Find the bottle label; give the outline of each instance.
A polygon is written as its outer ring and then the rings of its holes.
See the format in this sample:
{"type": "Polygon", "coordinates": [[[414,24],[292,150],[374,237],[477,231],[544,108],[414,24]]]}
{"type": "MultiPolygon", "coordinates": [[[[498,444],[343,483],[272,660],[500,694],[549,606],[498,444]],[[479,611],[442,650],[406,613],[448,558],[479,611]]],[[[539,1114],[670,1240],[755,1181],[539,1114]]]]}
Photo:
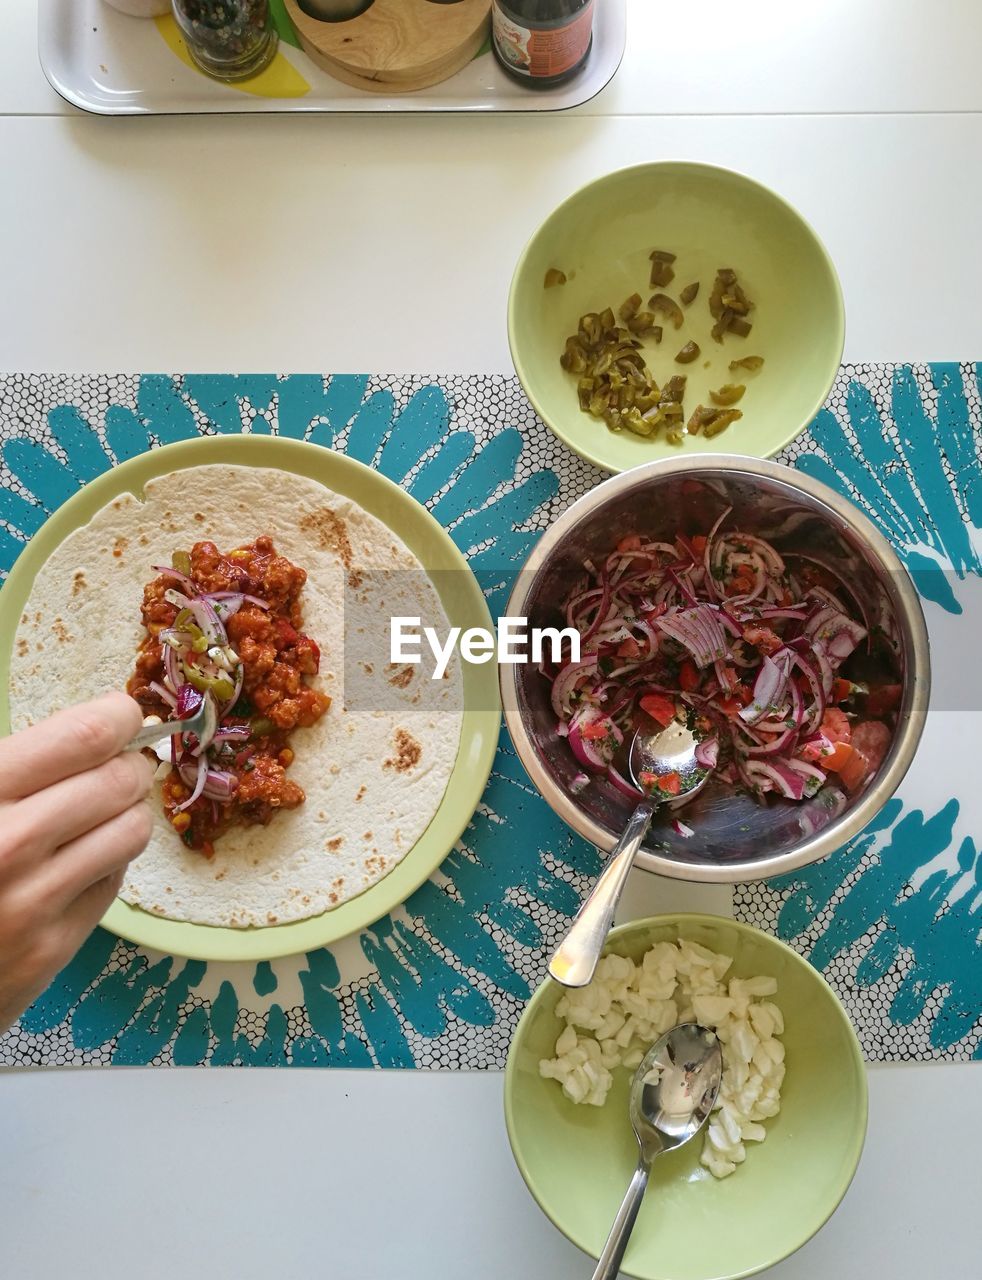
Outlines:
{"type": "Polygon", "coordinates": [[[594,0],[589,0],[582,12],[565,24],[542,29],[530,29],[506,17],[498,3],[493,5],[493,35],[500,55],[517,74],[535,78],[549,78],[561,75],[577,66],[587,53],[592,34],[594,0]]]}

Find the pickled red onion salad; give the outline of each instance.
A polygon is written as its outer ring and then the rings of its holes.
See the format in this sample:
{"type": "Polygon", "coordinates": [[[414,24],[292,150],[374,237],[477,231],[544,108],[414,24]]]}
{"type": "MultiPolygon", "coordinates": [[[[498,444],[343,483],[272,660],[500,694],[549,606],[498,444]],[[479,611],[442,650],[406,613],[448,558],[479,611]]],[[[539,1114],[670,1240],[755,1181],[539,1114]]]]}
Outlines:
{"type": "MultiPolygon", "coordinates": [[[[585,576],[566,603],[566,624],[581,634],[580,659],[541,669],[552,682],[551,698],[559,729],[582,768],[572,783],[576,793],[600,777],[634,800],[641,794],[630,779],[626,756],[634,732],[683,719],[700,738],[696,762],[722,780],[762,798],[771,794],[796,802],[814,796],[828,781],[854,793],[882,760],[893,734],[882,718],[898,705],[902,686],[890,683],[874,689],[841,676],[843,664],[873,639],[859,599],[825,562],[802,553],[780,554],[767,540],[744,532],[725,530],[728,508],[704,537],[679,533],[671,543],[631,533],[601,562],[585,561],[585,576]]],[[[679,790],[679,779],[670,773],[656,781],[666,798],[679,790]]],[[[676,832],[688,837],[692,831],[676,821],[676,832]]]]}

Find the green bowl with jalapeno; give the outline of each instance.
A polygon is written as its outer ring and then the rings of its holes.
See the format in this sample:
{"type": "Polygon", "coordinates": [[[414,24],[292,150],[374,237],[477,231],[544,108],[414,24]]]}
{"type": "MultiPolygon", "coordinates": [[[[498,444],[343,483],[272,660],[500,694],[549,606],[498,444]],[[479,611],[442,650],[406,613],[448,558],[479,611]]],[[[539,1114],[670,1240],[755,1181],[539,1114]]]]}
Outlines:
{"type": "Polygon", "coordinates": [[[614,172],[587,185],[564,201],[533,234],[516,267],[508,304],[509,341],[516,372],[536,412],[555,434],[584,459],[615,473],[655,459],[689,453],[720,452],[763,458],[776,454],[808,426],[825,401],[840,365],[844,342],[844,307],[836,269],[818,236],[796,210],[768,188],[734,171],[690,162],[650,163],[614,172]],[[622,393],[605,382],[602,357],[617,342],[599,343],[586,363],[573,359],[574,372],[559,363],[584,316],[601,316],[608,307],[626,342],[637,342],[647,370],[643,389],[622,393]],[[708,424],[693,434],[686,427],[700,407],[711,413],[726,406],[742,414],[716,435],[708,424]],[[676,413],[659,413],[657,401],[670,378],[685,376],[681,424],[676,413]],[[602,412],[609,406],[620,416],[615,428],[581,408],[581,383],[585,378],[584,397],[602,412]],[[723,296],[737,307],[717,342],[713,337],[723,296]],[[724,288],[714,288],[721,268],[736,278],[724,288]],[[637,323],[657,293],[651,324],[637,323]],[[637,417],[628,412],[634,398],[644,407],[637,417]],[[761,367],[729,366],[748,357],[761,367]],[[619,309],[636,294],[635,311],[619,309]]]}

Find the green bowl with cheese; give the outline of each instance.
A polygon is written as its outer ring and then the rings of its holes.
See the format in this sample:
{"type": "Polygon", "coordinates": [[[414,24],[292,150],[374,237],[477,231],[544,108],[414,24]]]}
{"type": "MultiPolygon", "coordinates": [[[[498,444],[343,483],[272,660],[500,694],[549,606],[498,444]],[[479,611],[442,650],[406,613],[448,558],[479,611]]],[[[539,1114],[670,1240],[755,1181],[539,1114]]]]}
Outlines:
{"type": "MultiPolygon", "coordinates": [[[[638,961],[655,942],[689,940],[734,958],[727,977],[770,976],[778,981],[773,1001],[783,1011],[786,1072],[779,1115],[766,1121],[767,1139],[747,1145],[746,1160],[729,1176],[718,1181],[700,1163],[703,1135],[658,1158],[623,1262],[623,1273],[641,1280],[736,1280],[771,1268],[809,1240],[832,1215],[848,1188],[860,1161],[867,1125],[867,1080],[860,1047],[846,1012],[824,979],[807,961],[775,937],[723,917],[691,914],[655,917],[620,926],[611,933],[606,950],[638,961]]],[[[565,1097],[559,1082],[540,1076],[539,1060],[552,1058],[563,1023],[554,1010],[565,989],[549,978],[532,997],[512,1039],[505,1074],[505,1110],[509,1138],[518,1167],[541,1209],[574,1244],[595,1259],[599,1254],[637,1162],[637,1146],[629,1120],[628,1097],[633,1072],[620,1066],[604,1106],[576,1105],[565,1097]]]]}

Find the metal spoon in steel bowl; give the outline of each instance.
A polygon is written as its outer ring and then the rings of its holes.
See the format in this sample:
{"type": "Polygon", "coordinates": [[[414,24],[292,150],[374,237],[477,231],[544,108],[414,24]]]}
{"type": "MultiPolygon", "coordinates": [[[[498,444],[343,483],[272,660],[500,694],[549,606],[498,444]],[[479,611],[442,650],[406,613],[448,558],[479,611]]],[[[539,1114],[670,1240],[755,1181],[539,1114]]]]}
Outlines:
{"type": "Polygon", "coordinates": [[[583,987],[591,981],[635,858],[646,836],[655,811],[661,804],[670,803],[673,808],[695,796],[705,783],[708,773],[696,760],[697,738],[681,720],[676,719],[653,734],[642,727],[635,735],[629,753],[629,767],[633,783],[646,797],[635,809],[603,872],[575,918],[565,938],[554,954],[549,966],[551,976],[566,987],[583,987]],[[658,788],[658,779],[677,774],[679,789],[671,794],[658,788]]]}
{"type": "Polygon", "coordinates": [[[714,1032],[696,1024],[677,1025],[654,1044],[639,1066],[632,1083],[630,1099],[630,1116],[639,1146],[639,1162],[599,1259],[593,1280],[615,1280],[648,1183],[652,1163],[657,1156],[686,1142],[702,1128],[712,1111],[721,1082],[722,1060],[720,1044],[714,1032]]]}

